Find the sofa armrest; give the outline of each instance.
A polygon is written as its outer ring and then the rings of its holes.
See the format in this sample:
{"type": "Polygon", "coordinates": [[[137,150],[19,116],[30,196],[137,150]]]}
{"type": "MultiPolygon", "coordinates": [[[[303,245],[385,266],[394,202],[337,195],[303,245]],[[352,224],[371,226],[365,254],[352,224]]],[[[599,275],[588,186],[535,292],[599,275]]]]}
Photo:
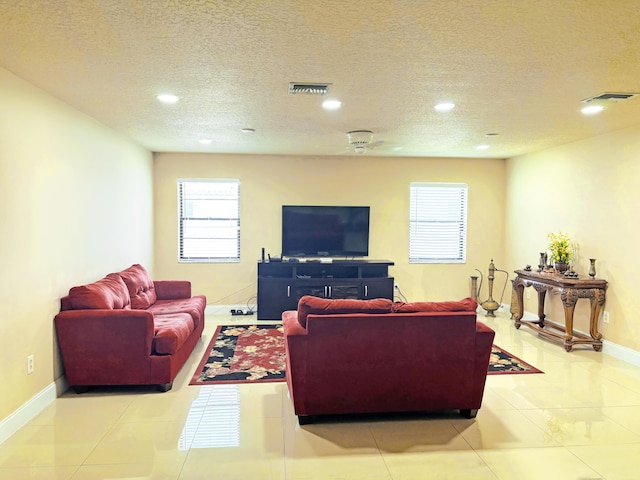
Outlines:
{"type": "Polygon", "coordinates": [[[476,334],[478,334],[482,337],[490,337],[490,341],[492,342],[495,335],[495,331],[480,321],[476,321],[476,334]]]}
{"type": "Polygon", "coordinates": [[[307,335],[307,329],[301,325],[298,320],[298,316],[297,311],[285,311],[282,315],[282,320],[287,336],[302,335],[307,335]]]}
{"type": "Polygon", "coordinates": [[[184,280],[158,280],[160,281],[153,281],[156,294],[158,300],[169,300],[185,298],[191,298],[191,282],[184,280]]]}
{"type": "Polygon", "coordinates": [[[476,321],[476,339],[475,343],[476,349],[476,355],[480,356],[475,358],[482,363],[485,363],[485,356],[487,365],[488,365],[491,349],[495,335],[495,331],[480,321],[476,321]]]}
{"type": "Polygon", "coordinates": [[[495,335],[495,331],[480,321],[476,321],[476,334],[474,358],[474,377],[476,380],[476,387],[474,390],[474,403],[480,404],[483,397],[484,390],[493,342],[495,335]]]}
{"type": "Polygon", "coordinates": [[[306,397],[306,388],[307,378],[306,374],[307,364],[306,360],[307,356],[308,341],[308,330],[298,322],[298,311],[286,311],[282,313],[282,317],[285,339],[287,382],[290,396],[294,403],[294,409],[297,415],[304,414],[305,410],[304,400],[306,397]]]}
{"type": "Polygon", "coordinates": [[[69,310],[61,312],[55,317],[55,326],[61,350],[65,363],[73,358],[80,361],[89,357],[103,357],[118,356],[124,359],[137,359],[151,355],[154,332],[154,323],[153,314],[144,310],[110,310],[97,309],[93,310],[69,310]]]}

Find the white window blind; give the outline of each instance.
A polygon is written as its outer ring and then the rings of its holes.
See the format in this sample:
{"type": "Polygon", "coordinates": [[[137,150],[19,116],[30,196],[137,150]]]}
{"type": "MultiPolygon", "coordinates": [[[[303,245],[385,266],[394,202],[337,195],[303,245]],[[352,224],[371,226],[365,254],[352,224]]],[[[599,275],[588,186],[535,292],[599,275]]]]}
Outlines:
{"type": "Polygon", "coordinates": [[[240,256],[239,180],[233,179],[178,179],[179,228],[179,262],[239,262],[240,256]]]}
{"type": "Polygon", "coordinates": [[[410,183],[410,206],[409,263],[464,263],[466,259],[467,209],[468,185],[455,183],[410,183]]]}

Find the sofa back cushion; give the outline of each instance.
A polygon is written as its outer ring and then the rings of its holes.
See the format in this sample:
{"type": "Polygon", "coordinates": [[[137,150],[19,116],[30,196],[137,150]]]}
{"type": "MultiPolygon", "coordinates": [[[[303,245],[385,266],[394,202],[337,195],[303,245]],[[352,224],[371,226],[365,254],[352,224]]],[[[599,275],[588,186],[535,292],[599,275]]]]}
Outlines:
{"type": "Polygon", "coordinates": [[[131,308],[136,309],[145,309],[156,302],[157,298],[153,282],[150,277],[146,269],[141,264],[134,264],[119,273],[127,287],[131,300],[131,308]]]}
{"type": "Polygon", "coordinates": [[[457,301],[424,302],[412,302],[408,303],[402,302],[395,302],[393,305],[393,311],[396,313],[434,312],[475,312],[477,308],[477,301],[470,297],[457,301]]]}
{"type": "Polygon", "coordinates": [[[93,283],[81,286],[77,286],[70,289],[68,299],[72,309],[130,309],[130,298],[128,290],[122,278],[117,274],[109,274],[104,278],[93,283]]]}
{"type": "Polygon", "coordinates": [[[321,315],[338,314],[361,313],[378,314],[391,313],[393,304],[391,300],[383,298],[379,298],[368,300],[342,299],[327,299],[311,296],[304,296],[300,298],[298,305],[298,322],[305,328],[308,314],[317,314],[321,315]]]}

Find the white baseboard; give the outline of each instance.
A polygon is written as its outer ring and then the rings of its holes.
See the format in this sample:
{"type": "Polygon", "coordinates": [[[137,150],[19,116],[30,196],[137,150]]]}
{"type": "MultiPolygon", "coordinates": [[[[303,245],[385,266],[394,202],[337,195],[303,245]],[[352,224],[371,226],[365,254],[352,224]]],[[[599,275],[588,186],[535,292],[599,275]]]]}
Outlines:
{"type": "Polygon", "coordinates": [[[51,383],[44,389],[35,395],[19,408],[0,423],[0,445],[9,438],[52,403],[57,399],[57,387],[56,383],[51,383]]]}
{"type": "MultiPolygon", "coordinates": [[[[640,352],[604,339],[603,344],[602,352],[613,357],[631,364],[640,367],[640,352]]],[[[537,313],[534,313],[525,311],[523,315],[523,319],[529,321],[538,319],[537,313]]],[[[510,311],[510,305],[503,305],[501,308],[505,311],[510,311]]],[[[588,333],[577,330],[577,332],[588,335],[588,333]]],[[[547,318],[546,320],[553,321],[553,320],[547,318]]],[[[558,321],[553,323],[559,323],[558,321]]]]}
{"type": "Polygon", "coordinates": [[[619,359],[636,366],[640,367],[640,352],[614,343],[606,340],[603,340],[603,353],[607,354],[615,358],[619,359]]]}

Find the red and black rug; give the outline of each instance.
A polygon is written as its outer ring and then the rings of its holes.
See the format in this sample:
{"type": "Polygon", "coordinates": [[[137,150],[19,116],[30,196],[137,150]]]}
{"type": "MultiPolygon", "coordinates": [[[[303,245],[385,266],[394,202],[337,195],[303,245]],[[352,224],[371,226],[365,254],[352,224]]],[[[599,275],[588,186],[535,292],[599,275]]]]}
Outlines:
{"type": "Polygon", "coordinates": [[[284,339],[283,328],[281,324],[264,324],[262,325],[243,325],[219,326],[213,336],[212,340],[191,381],[190,385],[241,383],[281,382],[286,380],[284,339]]]}
{"type": "MultiPolygon", "coordinates": [[[[281,382],[286,380],[283,328],[281,324],[263,324],[261,325],[235,325],[218,327],[190,383],[192,385],[281,382]]],[[[502,349],[494,345],[491,354],[488,374],[511,374],[544,373],[534,367],[502,349]]]]}
{"type": "Polygon", "coordinates": [[[525,362],[517,357],[495,345],[493,345],[488,368],[488,375],[503,374],[520,374],[543,373],[542,371],[525,362]]]}

